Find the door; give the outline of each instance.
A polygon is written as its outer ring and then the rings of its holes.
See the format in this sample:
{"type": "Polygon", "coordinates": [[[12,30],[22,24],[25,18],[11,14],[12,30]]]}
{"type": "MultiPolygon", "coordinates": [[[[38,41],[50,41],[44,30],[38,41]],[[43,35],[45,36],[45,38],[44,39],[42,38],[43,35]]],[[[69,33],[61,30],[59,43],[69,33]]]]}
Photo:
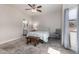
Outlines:
{"type": "Polygon", "coordinates": [[[77,37],[78,33],[77,35],[78,30],[77,32],[78,25],[79,21],[78,23],[78,7],[76,6],[77,7],[69,8],[65,9],[64,12],[64,40],[63,38],[64,43],[64,47],[68,49],[70,49],[76,52],[77,54],[78,51],[78,47],[79,49],[78,45],[78,41],[79,41],[77,37]]]}
{"type": "Polygon", "coordinates": [[[67,50],[68,49],[70,48],[70,44],[69,35],[69,29],[68,31],[69,25],[68,21],[69,19],[69,9],[68,8],[64,10],[64,38],[63,43],[64,41],[64,46],[67,50]]]}

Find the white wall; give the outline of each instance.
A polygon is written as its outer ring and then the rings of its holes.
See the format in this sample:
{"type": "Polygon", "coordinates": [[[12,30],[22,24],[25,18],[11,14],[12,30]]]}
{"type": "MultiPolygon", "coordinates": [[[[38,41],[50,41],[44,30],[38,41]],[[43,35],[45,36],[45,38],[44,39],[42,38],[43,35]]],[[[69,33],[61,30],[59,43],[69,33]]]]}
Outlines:
{"type": "Polygon", "coordinates": [[[22,33],[23,29],[22,31],[23,27],[22,22],[23,18],[28,19],[26,20],[30,20],[30,16],[29,18],[26,14],[26,16],[23,14],[18,10],[9,5],[0,5],[0,44],[13,40],[20,38],[22,35],[22,33]]]}
{"type": "MultiPolygon", "coordinates": [[[[28,16],[20,11],[16,8],[12,7],[14,6],[8,5],[0,5],[0,44],[4,43],[8,41],[14,40],[20,38],[22,36],[23,30],[22,20],[25,18],[28,20],[31,20],[31,17],[29,16],[28,16]]],[[[39,26],[39,30],[47,30],[52,33],[53,32],[54,32],[56,28],[61,28],[61,24],[62,14],[61,5],[60,8],[56,9],[56,10],[52,8],[53,9],[49,9],[53,11],[52,12],[48,12],[44,14],[40,15],[42,14],[36,16],[36,15],[32,17],[32,20],[34,21],[38,21],[40,25],[39,26]]]]}
{"type": "Polygon", "coordinates": [[[47,30],[51,33],[56,32],[54,31],[58,28],[61,28],[62,15],[62,9],[60,4],[60,8],[56,9],[55,11],[55,8],[53,12],[53,9],[54,8],[50,8],[52,11],[50,12],[48,12],[44,14],[36,15],[32,16],[32,20],[38,22],[39,24],[39,28],[37,29],[42,30],[47,30]]]}

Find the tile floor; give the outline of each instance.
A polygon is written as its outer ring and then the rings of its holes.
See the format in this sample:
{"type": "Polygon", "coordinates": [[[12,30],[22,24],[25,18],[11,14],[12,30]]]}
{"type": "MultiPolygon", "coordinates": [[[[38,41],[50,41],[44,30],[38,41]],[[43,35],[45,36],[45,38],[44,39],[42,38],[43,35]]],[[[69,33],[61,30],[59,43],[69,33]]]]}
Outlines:
{"type": "Polygon", "coordinates": [[[14,43],[9,44],[6,46],[1,47],[0,50],[0,54],[73,54],[74,52],[70,50],[68,50],[64,48],[60,45],[60,40],[56,39],[49,39],[48,43],[42,43],[44,44],[39,43],[35,48],[34,46],[29,44],[30,45],[25,44],[25,38],[24,40],[18,41],[14,43]]]}

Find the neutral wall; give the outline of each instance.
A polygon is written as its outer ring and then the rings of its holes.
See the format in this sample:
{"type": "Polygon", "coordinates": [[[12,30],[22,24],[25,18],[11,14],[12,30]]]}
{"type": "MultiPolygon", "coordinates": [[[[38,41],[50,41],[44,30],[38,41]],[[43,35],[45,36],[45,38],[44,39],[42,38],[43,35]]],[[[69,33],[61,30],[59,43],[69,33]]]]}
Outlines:
{"type": "Polygon", "coordinates": [[[0,5],[0,44],[10,41],[15,40],[22,37],[23,29],[22,21],[23,19],[24,18],[28,20],[30,20],[30,17],[26,15],[26,16],[23,14],[18,10],[9,5],[0,5]]]}
{"type": "Polygon", "coordinates": [[[51,35],[54,31],[55,33],[55,31],[57,28],[61,28],[62,15],[62,9],[60,7],[58,10],[51,12],[47,12],[47,13],[35,16],[36,15],[32,16],[32,20],[38,22],[39,24],[38,30],[40,30],[49,31],[51,35]]]}

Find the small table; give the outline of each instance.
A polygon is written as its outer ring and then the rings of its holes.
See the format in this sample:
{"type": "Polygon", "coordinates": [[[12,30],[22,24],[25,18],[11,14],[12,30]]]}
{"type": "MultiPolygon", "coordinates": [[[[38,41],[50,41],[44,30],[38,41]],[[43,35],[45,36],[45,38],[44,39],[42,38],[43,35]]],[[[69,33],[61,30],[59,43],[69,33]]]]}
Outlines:
{"type": "Polygon", "coordinates": [[[34,45],[35,46],[40,42],[40,38],[38,37],[33,36],[30,36],[26,37],[27,42],[25,43],[29,44],[29,43],[34,45]]]}

